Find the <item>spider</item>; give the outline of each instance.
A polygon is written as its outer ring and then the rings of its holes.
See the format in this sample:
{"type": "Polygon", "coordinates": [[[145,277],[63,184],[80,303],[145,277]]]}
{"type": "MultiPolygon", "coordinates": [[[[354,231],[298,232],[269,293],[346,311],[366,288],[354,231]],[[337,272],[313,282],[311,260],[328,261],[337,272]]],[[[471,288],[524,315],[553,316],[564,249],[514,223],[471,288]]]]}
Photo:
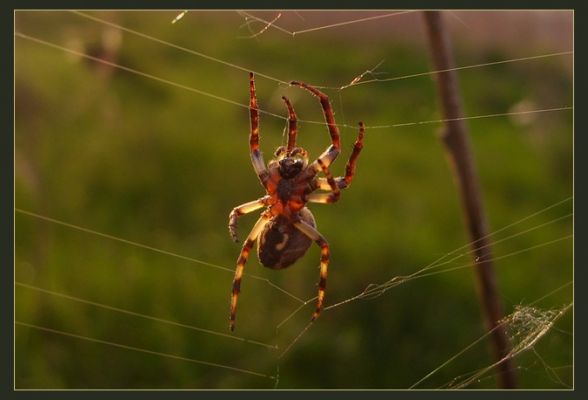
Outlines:
{"type": "Polygon", "coordinates": [[[356,161],[362,149],[365,126],[359,122],[359,132],[345,171],[345,176],[334,178],[329,169],[330,164],[334,161],[340,152],[340,136],[328,97],[318,89],[302,82],[292,81],[290,84],[307,90],[320,100],[332,144],[315,160],[309,164],[307,151],[296,146],[297,126],[297,118],[291,103],[286,97],[282,97],[289,113],[288,122],[289,129],[287,147],[279,146],[274,153],[275,158],[266,165],[259,148],[259,117],[254,78],[254,73],[249,73],[250,100],[249,107],[251,124],[249,139],[250,153],[253,167],[266,192],[265,196],[234,208],[229,215],[229,232],[233,240],[237,242],[237,219],[243,215],[267,206],[245,240],[237,262],[233,283],[230,307],[229,327],[232,332],[235,326],[236,310],[244,267],[254,243],[257,239],[257,252],[260,262],[266,267],[274,269],[282,269],[291,265],[304,255],[314,240],[321,249],[320,270],[316,308],[312,317],[313,322],[319,315],[323,307],[329,259],[329,246],[326,240],[318,230],[313,214],[305,206],[306,202],[327,204],[336,202],[340,196],[340,190],[349,187],[354,176],[356,161]],[[317,177],[321,171],[326,177],[317,177]],[[318,189],[326,192],[311,193],[318,189]]]}

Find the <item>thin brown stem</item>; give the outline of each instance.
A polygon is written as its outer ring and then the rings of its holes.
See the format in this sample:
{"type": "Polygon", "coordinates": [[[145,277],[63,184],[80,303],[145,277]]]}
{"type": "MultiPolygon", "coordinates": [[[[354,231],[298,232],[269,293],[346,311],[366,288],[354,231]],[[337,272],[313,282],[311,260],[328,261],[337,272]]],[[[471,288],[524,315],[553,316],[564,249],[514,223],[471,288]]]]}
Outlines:
{"type": "MultiPolygon", "coordinates": [[[[435,69],[439,71],[434,75],[438,90],[440,103],[445,123],[441,136],[459,189],[467,227],[473,249],[474,265],[479,296],[487,329],[489,330],[495,359],[500,361],[510,352],[510,344],[503,328],[498,325],[503,316],[502,306],[499,299],[496,278],[488,235],[488,230],[476,168],[465,121],[463,119],[463,113],[449,34],[438,11],[425,11],[424,14],[431,53],[435,69]]],[[[502,388],[516,388],[516,380],[511,358],[498,364],[500,384],[502,388]]]]}

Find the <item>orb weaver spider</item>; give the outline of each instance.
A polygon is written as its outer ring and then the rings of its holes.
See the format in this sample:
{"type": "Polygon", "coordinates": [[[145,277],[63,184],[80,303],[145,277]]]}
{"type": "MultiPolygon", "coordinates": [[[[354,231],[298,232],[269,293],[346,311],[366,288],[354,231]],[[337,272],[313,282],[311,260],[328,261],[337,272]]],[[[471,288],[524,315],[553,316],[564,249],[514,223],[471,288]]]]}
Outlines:
{"type": "Polygon", "coordinates": [[[257,239],[257,252],[260,262],[266,267],[274,269],[282,269],[291,265],[304,255],[314,240],[321,249],[320,270],[316,308],[312,317],[312,322],[320,315],[324,303],[329,256],[329,246],[326,240],[318,230],[313,214],[305,206],[306,202],[327,204],[336,202],[340,196],[340,190],[346,188],[351,184],[355,171],[356,161],[362,149],[365,128],[363,122],[359,122],[359,132],[345,170],[345,176],[334,178],[329,169],[330,164],[334,161],[340,152],[340,134],[334,118],[334,114],[327,95],[312,86],[301,82],[293,81],[289,83],[307,90],[319,99],[328,128],[332,143],[316,160],[309,164],[307,151],[296,146],[297,126],[297,117],[291,103],[286,97],[282,97],[289,114],[288,121],[289,129],[287,147],[279,146],[274,153],[275,158],[266,165],[259,148],[259,117],[254,78],[254,73],[249,73],[250,99],[249,107],[251,124],[249,139],[250,153],[253,167],[262,185],[266,191],[266,195],[254,201],[248,202],[234,208],[229,215],[229,232],[233,240],[237,242],[237,219],[243,215],[267,207],[250,232],[245,241],[237,261],[231,297],[229,324],[230,330],[234,331],[237,303],[244,268],[254,243],[257,239]],[[318,189],[325,191],[321,193],[311,193],[318,189]],[[326,177],[316,177],[321,171],[326,177]]]}

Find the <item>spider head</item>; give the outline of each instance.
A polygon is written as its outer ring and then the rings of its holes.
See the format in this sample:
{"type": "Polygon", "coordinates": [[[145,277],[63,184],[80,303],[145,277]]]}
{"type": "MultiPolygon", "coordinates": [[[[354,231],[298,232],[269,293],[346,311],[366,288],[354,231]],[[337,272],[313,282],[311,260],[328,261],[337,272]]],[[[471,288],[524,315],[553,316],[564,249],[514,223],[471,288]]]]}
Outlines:
{"type": "Polygon", "coordinates": [[[283,146],[279,146],[275,153],[276,159],[279,165],[279,172],[282,177],[288,179],[298,175],[308,164],[308,156],[306,151],[300,147],[296,147],[289,151],[283,146]]]}

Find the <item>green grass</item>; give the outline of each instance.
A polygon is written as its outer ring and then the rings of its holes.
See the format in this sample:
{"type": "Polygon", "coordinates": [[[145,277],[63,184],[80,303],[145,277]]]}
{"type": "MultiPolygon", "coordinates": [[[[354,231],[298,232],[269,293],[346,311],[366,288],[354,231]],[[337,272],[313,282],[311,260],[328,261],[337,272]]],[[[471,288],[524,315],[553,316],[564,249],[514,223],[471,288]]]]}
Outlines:
{"type": "MultiPolygon", "coordinates": [[[[73,59],[62,52],[16,37],[16,207],[143,244],[233,269],[240,247],[231,242],[226,227],[230,208],[264,195],[248,159],[248,110],[115,69],[107,76],[91,62],[73,59]]],[[[324,313],[284,358],[277,360],[278,353],[261,347],[97,308],[16,286],[16,320],[99,339],[275,375],[279,365],[279,388],[406,388],[484,334],[472,271],[464,269],[406,282],[375,299],[356,301],[324,313]]],[[[339,204],[312,206],[319,228],[331,244],[332,259],[327,296],[329,305],[356,295],[370,283],[382,283],[397,275],[408,275],[467,242],[457,191],[438,136],[440,124],[368,130],[353,186],[343,193],[339,204]]],[[[16,213],[16,281],[109,305],[227,333],[228,301],[233,274],[16,213]]],[[[171,26],[172,13],[106,13],[102,15],[126,26],[284,80],[297,79],[319,84],[341,85],[385,58],[382,68],[393,77],[429,69],[427,49],[394,40],[340,40],[334,32],[289,38],[268,32],[257,40],[238,39],[240,19],[232,14],[190,14],[178,24],[171,26]]],[[[512,223],[572,195],[572,114],[565,111],[541,114],[525,126],[506,116],[468,121],[491,231],[512,223]]],[[[16,388],[272,388],[274,381],[217,368],[122,349],[16,326],[16,388]]],[[[570,105],[571,79],[554,59],[460,71],[466,115],[502,113],[521,100],[531,100],[542,108],[570,105]]],[[[117,63],[244,104],[248,101],[247,74],[125,33],[117,63]]],[[[330,91],[338,121],[354,125],[361,119],[371,126],[439,119],[431,77],[424,77],[352,87],[341,92],[330,91]]],[[[565,240],[496,262],[500,292],[507,314],[517,305],[529,303],[572,279],[571,240],[565,240]]],[[[300,304],[269,285],[245,275],[239,305],[236,335],[285,347],[305,327],[312,310],[310,304],[276,332],[276,326],[300,304]]],[[[67,46],[69,38],[90,46],[99,42],[103,26],[74,15],[59,13],[18,13],[16,30],[67,46]]],[[[303,259],[285,271],[266,270],[252,256],[245,270],[268,279],[304,300],[315,296],[319,251],[313,247],[303,259]]],[[[301,120],[322,120],[319,104],[305,92],[257,78],[260,108],[284,116],[280,95],[289,95],[301,120]]],[[[494,254],[501,256],[560,238],[572,232],[568,218],[496,245],[494,254]]],[[[493,363],[485,342],[439,371],[422,387],[438,387],[463,374],[493,363]]],[[[532,352],[516,359],[522,388],[560,388],[532,352]]],[[[572,365],[572,337],[554,330],[539,344],[538,351],[551,366],[572,365]]],[[[316,156],[329,144],[325,126],[300,123],[299,143],[316,156]]],[[[262,114],[261,141],[266,160],[281,141],[285,122],[262,114]]],[[[570,202],[504,232],[502,238],[572,212],[570,202]]],[[[343,154],[332,169],[341,175],[357,131],[342,129],[343,154]]],[[[558,307],[571,300],[571,286],[545,299],[543,308],[558,307]]],[[[243,237],[257,217],[248,215],[239,221],[243,237]]],[[[572,368],[558,369],[564,383],[572,383],[572,368]]],[[[571,333],[571,317],[558,322],[557,328],[571,333]]],[[[496,387],[492,377],[472,387],[496,387]]],[[[448,267],[470,263],[466,256],[448,267]]],[[[489,50],[493,60],[502,55],[489,50]]]]}

